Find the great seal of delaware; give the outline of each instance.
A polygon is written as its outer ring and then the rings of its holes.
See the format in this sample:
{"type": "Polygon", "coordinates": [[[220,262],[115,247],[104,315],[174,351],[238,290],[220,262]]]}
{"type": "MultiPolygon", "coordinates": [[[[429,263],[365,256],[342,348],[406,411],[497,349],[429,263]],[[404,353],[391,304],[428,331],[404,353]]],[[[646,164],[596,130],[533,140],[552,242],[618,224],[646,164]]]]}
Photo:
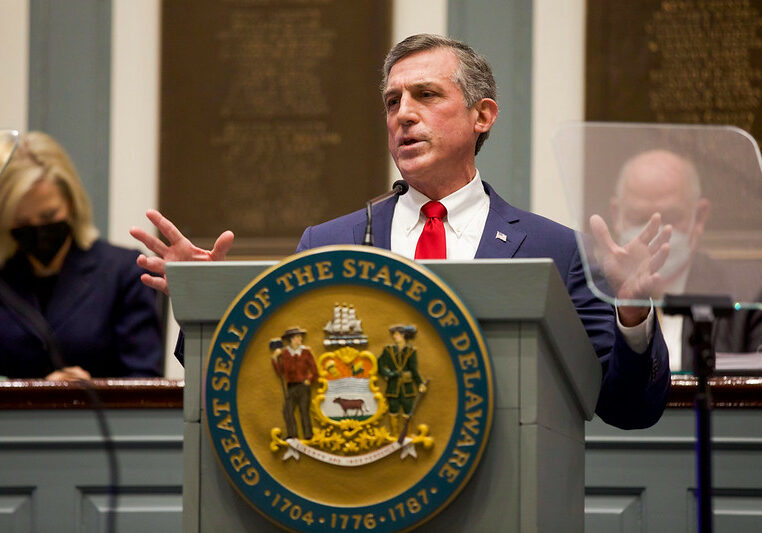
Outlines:
{"type": "Polygon", "coordinates": [[[413,529],[446,507],[467,483],[485,450],[493,418],[494,388],[490,359],[479,326],[455,293],[427,268],[382,249],[356,246],[328,246],[293,255],[259,275],[234,299],[217,327],[210,348],[204,381],[204,414],[213,449],[221,469],[244,500],[279,526],[296,531],[396,531],[413,529]]]}

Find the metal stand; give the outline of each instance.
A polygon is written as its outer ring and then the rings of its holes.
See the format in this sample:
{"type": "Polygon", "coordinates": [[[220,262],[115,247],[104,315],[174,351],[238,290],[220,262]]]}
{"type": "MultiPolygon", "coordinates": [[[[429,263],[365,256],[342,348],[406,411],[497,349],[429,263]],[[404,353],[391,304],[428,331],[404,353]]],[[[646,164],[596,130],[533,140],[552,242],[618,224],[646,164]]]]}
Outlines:
{"type": "Polygon", "coordinates": [[[711,465],[711,394],[708,379],[713,373],[715,365],[715,353],[712,335],[715,317],[728,315],[734,310],[730,297],[691,295],[674,295],[666,294],[664,300],[663,313],[684,315],[693,322],[693,332],[690,338],[693,355],[693,373],[698,379],[698,388],[694,401],[696,416],[696,464],[698,495],[698,533],[711,533],[713,529],[711,465]]]}
{"type": "Polygon", "coordinates": [[[708,533],[712,532],[711,471],[711,394],[707,378],[713,373],[715,361],[715,354],[712,342],[712,330],[715,316],[710,306],[695,306],[692,310],[692,318],[694,330],[690,340],[693,351],[693,371],[698,380],[698,389],[694,401],[694,407],[696,414],[696,456],[697,462],[696,466],[698,490],[698,530],[702,533],[708,533]]]}

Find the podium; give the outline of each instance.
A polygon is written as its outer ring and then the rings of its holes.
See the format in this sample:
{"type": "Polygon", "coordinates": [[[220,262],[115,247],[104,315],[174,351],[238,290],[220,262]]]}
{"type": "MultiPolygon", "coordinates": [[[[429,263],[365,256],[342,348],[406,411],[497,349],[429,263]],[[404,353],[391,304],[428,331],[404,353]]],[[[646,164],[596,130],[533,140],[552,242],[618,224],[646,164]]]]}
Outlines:
{"type": "MultiPolygon", "coordinates": [[[[458,496],[437,515],[417,528],[421,531],[581,532],[584,528],[584,421],[593,417],[601,379],[601,367],[552,259],[484,259],[464,262],[446,261],[422,262],[452,288],[478,321],[491,356],[496,390],[493,426],[486,450],[473,477],[458,496]]],[[[214,454],[203,415],[203,373],[217,323],[235,297],[251,280],[276,262],[209,262],[205,263],[169,263],[166,268],[175,316],[185,332],[183,531],[187,533],[277,531],[281,530],[248,504],[229,483],[214,454]]]]}

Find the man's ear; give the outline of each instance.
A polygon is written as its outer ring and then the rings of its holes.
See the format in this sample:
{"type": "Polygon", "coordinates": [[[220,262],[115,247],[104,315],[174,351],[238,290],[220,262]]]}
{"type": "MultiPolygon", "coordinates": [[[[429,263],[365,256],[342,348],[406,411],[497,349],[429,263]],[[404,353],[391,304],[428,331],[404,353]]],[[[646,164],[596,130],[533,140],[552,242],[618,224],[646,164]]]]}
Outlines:
{"type": "Polygon", "coordinates": [[[495,100],[488,98],[483,98],[474,105],[472,109],[477,112],[474,130],[477,133],[483,133],[489,131],[497,118],[498,114],[498,105],[495,100]]]}
{"type": "Polygon", "coordinates": [[[704,233],[706,223],[709,217],[711,210],[711,204],[709,200],[705,198],[700,198],[696,205],[694,228],[694,233],[697,239],[704,233]]]}

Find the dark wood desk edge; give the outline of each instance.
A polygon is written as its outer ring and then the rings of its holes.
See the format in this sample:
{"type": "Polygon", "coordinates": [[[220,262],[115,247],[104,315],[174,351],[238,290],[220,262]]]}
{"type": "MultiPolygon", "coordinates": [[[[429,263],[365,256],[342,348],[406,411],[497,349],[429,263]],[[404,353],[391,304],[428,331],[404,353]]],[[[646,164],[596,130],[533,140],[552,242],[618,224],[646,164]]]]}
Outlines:
{"type": "MultiPolygon", "coordinates": [[[[88,381],[89,388],[96,394],[104,409],[130,409],[141,408],[164,409],[182,409],[184,381],[157,378],[117,379],[96,379],[88,381]]],[[[9,380],[0,382],[0,409],[61,409],[92,408],[92,403],[87,393],[85,384],[81,382],[51,382],[43,380],[9,380]]]]}
{"type": "MultiPolygon", "coordinates": [[[[718,376],[709,379],[714,409],[733,408],[748,408],[757,409],[762,408],[762,376],[718,376]]],[[[697,387],[698,379],[691,375],[673,375],[669,397],[668,407],[675,408],[688,408],[693,407],[693,402],[697,387]]]]}
{"type": "MultiPolygon", "coordinates": [[[[111,409],[157,408],[166,409],[180,409],[183,404],[184,380],[154,379],[96,379],[89,382],[91,388],[97,395],[104,408],[111,409]]],[[[42,380],[9,380],[0,382],[0,410],[36,409],[92,408],[83,384],[76,382],[50,382],[42,380]]],[[[762,377],[742,376],[725,376],[710,378],[714,409],[735,408],[762,408],[762,377]]],[[[696,377],[687,375],[673,376],[668,405],[671,408],[691,408],[697,385],[696,377]]]]}

